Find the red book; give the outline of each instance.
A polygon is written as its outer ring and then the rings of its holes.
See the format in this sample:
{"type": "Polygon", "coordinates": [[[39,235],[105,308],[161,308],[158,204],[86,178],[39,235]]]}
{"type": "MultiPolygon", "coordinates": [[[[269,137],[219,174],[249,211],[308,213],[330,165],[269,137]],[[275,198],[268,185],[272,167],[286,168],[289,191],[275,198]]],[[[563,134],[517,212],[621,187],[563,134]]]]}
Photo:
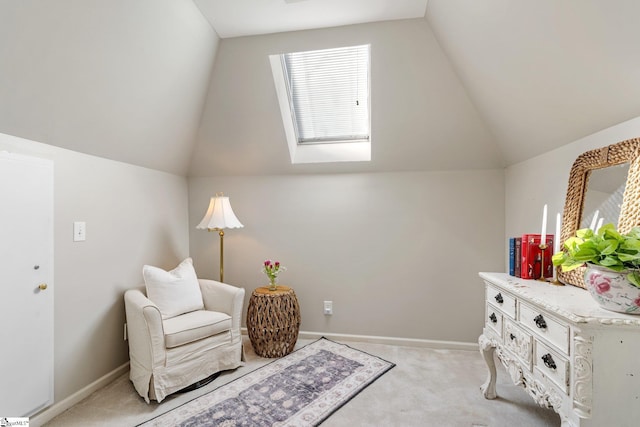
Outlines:
{"type": "MultiPolygon", "coordinates": [[[[543,256],[540,244],[541,234],[525,234],[522,236],[521,251],[521,278],[526,279],[539,279],[541,275],[542,260],[543,256]]],[[[546,235],[546,243],[547,247],[544,251],[544,278],[553,277],[553,267],[551,257],[552,257],[554,237],[553,235],[546,235]]]]}

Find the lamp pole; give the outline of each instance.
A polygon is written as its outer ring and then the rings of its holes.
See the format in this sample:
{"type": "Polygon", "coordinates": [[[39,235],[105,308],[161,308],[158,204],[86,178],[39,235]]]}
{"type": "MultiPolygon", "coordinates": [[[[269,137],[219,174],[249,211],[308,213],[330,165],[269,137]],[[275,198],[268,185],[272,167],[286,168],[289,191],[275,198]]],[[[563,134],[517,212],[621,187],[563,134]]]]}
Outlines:
{"type": "Polygon", "coordinates": [[[220,242],[220,278],[219,282],[224,282],[224,272],[223,268],[224,256],[224,252],[223,250],[224,246],[223,241],[224,243],[224,231],[221,229],[214,229],[219,232],[220,242]]]}

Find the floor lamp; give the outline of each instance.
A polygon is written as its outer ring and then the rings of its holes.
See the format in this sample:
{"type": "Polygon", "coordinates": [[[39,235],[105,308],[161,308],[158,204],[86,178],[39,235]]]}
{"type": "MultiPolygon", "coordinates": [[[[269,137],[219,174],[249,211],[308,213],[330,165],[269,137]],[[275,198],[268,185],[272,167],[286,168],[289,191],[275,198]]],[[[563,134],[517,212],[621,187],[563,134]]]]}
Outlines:
{"type": "Polygon", "coordinates": [[[206,229],[209,231],[216,231],[219,233],[220,241],[220,282],[224,282],[223,257],[223,247],[224,229],[231,228],[241,228],[243,226],[235,215],[229,202],[229,198],[220,193],[216,193],[216,196],[211,198],[209,206],[205,215],[197,227],[199,229],[206,229]]]}

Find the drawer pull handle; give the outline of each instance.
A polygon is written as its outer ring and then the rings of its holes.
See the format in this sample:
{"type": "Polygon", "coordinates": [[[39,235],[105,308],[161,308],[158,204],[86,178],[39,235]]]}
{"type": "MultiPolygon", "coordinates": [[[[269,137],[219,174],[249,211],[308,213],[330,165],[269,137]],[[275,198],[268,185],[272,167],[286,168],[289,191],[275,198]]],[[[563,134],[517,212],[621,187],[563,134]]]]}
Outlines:
{"type": "Polygon", "coordinates": [[[504,301],[502,296],[501,293],[499,293],[494,297],[496,301],[500,304],[502,304],[504,301]]]}
{"type": "Polygon", "coordinates": [[[541,329],[546,329],[547,327],[547,325],[542,315],[540,314],[534,318],[534,320],[536,324],[537,327],[541,329]]]}
{"type": "Polygon", "coordinates": [[[495,314],[496,313],[492,313],[489,317],[489,319],[490,319],[492,323],[497,323],[497,318],[495,314]]]}
{"type": "Polygon", "coordinates": [[[548,354],[543,355],[541,359],[542,359],[546,367],[550,369],[556,369],[556,365],[553,359],[551,354],[547,353],[548,354]]]}
{"type": "Polygon", "coordinates": [[[515,335],[511,333],[510,336],[510,338],[512,341],[515,340],[516,336],[515,335]]]}

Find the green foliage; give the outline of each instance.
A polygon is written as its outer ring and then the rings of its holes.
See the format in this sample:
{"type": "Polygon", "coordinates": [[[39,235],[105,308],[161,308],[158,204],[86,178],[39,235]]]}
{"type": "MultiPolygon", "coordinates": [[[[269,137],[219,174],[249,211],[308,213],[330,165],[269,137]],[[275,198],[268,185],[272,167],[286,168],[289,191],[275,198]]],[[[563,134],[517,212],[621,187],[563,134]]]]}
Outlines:
{"type": "Polygon", "coordinates": [[[640,227],[636,227],[626,234],[620,234],[613,224],[605,224],[595,233],[588,228],[578,230],[575,236],[565,240],[564,251],[554,254],[552,260],[554,265],[560,265],[565,272],[573,270],[587,263],[599,265],[615,271],[629,271],[627,277],[631,283],[640,288],[640,240],[640,227]]]}

